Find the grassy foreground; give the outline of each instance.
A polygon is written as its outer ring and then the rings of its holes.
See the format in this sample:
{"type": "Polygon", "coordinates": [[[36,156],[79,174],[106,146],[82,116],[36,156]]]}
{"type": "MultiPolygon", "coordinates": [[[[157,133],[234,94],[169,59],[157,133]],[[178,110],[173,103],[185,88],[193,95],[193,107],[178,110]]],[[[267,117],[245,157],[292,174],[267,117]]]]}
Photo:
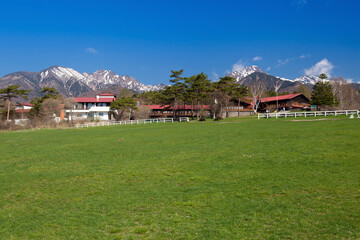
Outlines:
{"type": "Polygon", "coordinates": [[[294,122],[289,120],[261,119],[243,119],[219,122],[159,124],[132,126],[99,127],[90,129],[42,130],[23,132],[0,132],[0,239],[240,239],[356,239],[360,238],[360,119],[341,119],[325,121],[294,122]]]}

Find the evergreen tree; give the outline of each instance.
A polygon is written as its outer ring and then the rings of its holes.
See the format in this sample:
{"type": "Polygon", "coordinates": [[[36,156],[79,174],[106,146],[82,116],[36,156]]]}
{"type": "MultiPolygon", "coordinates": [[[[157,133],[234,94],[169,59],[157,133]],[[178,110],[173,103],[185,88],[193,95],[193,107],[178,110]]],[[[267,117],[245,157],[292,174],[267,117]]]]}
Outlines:
{"type": "Polygon", "coordinates": [[[110,107],[110,108],[113,112],[114,118],[115,116],[116,121],[120,121],[122,118],[125,111],[137,110],[136,101],[131,97],[120,97],[115,101],[111,102],[110,107]]]}
{"type": "Polygon", "coordinates": [[[332,89],[330,82],[323,81],[327,78],[326,74],[321,74],[319,77],[323,80],[319,81],[314,85],[313,90],[311,97],[311,104],[316,105],[320,108],[319,109],[325,106],[333,106],[337,104],[337,101],[332,89]]]}
{"type": "Polygon", "coordinates": [[[7,101],[7,121],[9,121],[10,110],[11,106],[11,101],[14,99],[21,97],[26,100],[29,93],[32,90],[21,90],[19,89],[20,85],[10,85],[6,88],[2,89],[0,89],[0,98],[5,99],[3,100],[7,101]]]}
{"type": "Polygon", "coordinates": [[[60,96],[58,91],[54,88],[49,87],[45,87],[39,92],[44,94],[41,99],[42,99],[42,101],[46,100],[47,99],[60,99],[60,96]]]}
{"type": "Polygon", "coordinates": [[[238,85],[235,89],[234,94],[234,96],[237,100],[238,104],[237,108],[238,106],[238,118],[240,115],[240,104],[241,100],[242,100],[247,96],[249,95],[249,88],[247,86],[243,85],[238,85]]]}
{"type": "Polygon", "coordinates": [[[178,106],[180,102],[184,100],[183,95],[185,90],[185,86],[184,82],[181,82],[185,79],[184,78],[180,76],[183,74],[183,69],[182,69],[178,71],[171,70],[170,81],[173,84],[164,88],[162,92],[163,101],[171,106],[172,106],[173,114],[173,118],[176,119],[177,106],[178,106]]]}
{"type": "MultiPolygon", "coordinates": [[[[48,100],[49,99],[55,100],[59,100],[62,98],[58,91],[54,88],[49,87],[45,87],[39,92],[43,94],[44,95],[40,98],[38,97],[34,98],[31,102],[33,105],[33,106],[30,111],[29,116],[30,114],[30,118],[41,117],[41,118],[45,116],[43,115],[48,115],[43,113],[45,113],[43,106],[44,101],[48,100]]],[[[60,101],[57,102],[60,104],[60,101]]]]}
{"type": "Polygon", "coordinates": [[[194,75],[188,78],[186,78],[185,82],[187,85],[186,91],[186,95],[191,102],[192,104],[192,113],[193,111],[193,103],[196,103],[197,107],[197,117],[198,121],[200,118],[200,114],[203,110],[203,106],[204,102],[208,99],[211,91],[211,85],[210,80],[209,80],[207,75],[203,73],[199,73],[201,74],[194,75]]]}
{"type": "MultiPolygon", "coordinates": [[[[231,99],[232,98],[236,96],[236,89],[238,85],[235,78],[228,76],[227,76],[220,78],[220,80],[219,81],[215,83],[215,88],[222,94],[218,95],[223,98],[224,99],[222,99],[225,104],[225,107],[226,117],[229,117],[228,105],[231,99]]],[[[222,112],[221,110],[220,113],[222,112]]]]}

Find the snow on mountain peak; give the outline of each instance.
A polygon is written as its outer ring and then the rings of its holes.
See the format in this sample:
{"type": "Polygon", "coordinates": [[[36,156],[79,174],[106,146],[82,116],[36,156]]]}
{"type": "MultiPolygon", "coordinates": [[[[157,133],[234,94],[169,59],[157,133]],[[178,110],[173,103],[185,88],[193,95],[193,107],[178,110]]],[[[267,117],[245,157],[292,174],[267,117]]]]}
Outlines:
{"type": "Polygon", "coordinates": [[[82,74],[71,68],[67,68],[59,66],[57,66],[49,69],[50,73],[51,72],[60,78],[65,79],[63,78],[67,79],[74,78],[78,80],[82,79],[84,77],[82,74]]]}
{"type": "MultiPolygon", "coordinates": [[[[236,81],[239,82],[246,77],[256,72],[258,72],[268,74],[262,70],[262,69],[255,65],[250,65],[252,66],[248,66],[240,70],[229,73],[229,74],[226,75],[229,76],[236,78],[236,81]]],[[[284,81],[296,82],[308,85],[313,85],[319,81],[321,81],[321,80],[318,76],[314,76],[304,75],[306,76],[302,76],[293,80],[288,79],[279,77],[276,77],[284,81]]],[[[329,80],[324,80],[327,81],[329,80]]]]}
{"type": "Polygon", "coordinates": [[[82,74],[71,68],[67,68],[59,66],[53,66],[40,72],[41,79],[40,82],[45,78],[51,76],[56,78],[62,81],[62,82],[66,82],[71,79],[80,80],[85,77],[82,74]]]}
{"type": "Polygon", "coordinates": [[[235,71],[228,74],[228,76],[230,76],[236,78],[237,81],[239,81],[244,78],[256,72],[265,73],[261,68],[255,65],[250,65],[252,66],[248,66],[241,70],[235,71]]]}
{"type": "MultiPolygon", "coordinates": [[[[322,81],[322,79],[321,79],[317,76],[312,76],[306,75],[295,79],[294,81],[297,82],[299,82],[303,84],[314,85],[319,81],[322,81]]],[[[328,81],[330,80],[326,80],[324,81],[328,81]]]]}

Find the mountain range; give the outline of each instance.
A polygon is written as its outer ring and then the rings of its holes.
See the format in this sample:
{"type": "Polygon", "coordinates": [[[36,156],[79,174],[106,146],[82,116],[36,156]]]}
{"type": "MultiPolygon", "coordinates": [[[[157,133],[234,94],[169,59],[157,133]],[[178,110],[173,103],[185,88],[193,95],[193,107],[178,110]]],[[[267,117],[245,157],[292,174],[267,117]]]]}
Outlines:
{"type": "Polygon", "coordinates": [[[270,90],[274,90],[274,86],[277,82],[281,84],[279,91],[286,91],[291,92],[297,89],[301,85],[305,85],[311,88],[314,84],[321,79],[317,76],[302,76],[293,80],[273,76],[263,71],[262,69],[255,65],[251,65],[253,66],[248,66],[240,70],[229,73],[226,75],[229,76],[234,77],[239,84],[247,85],[247,86],[251,85],[254,81],[259,80],[264,81],[266,88],[270,90]]]}
{"type": "MultiPolygon", "coordinates": [[[[96,93],[112,92],[117,93],[122,88],[126,88],[134,92],[155,91],[164,88],[166,84],[150,85],[146,85],[141,83],[133,77],[126,75],[122,76],[117,74],[110,70],[99,70],[93,73],[81,73],[73,69],[60,66],[53,66],[39,72],[32,72],[20,71],[6,75],[0,78],[0,88],[4,88],[10,85],[21,85],[23,89],[31,89],[32,91],[29,96],[30,99],[34,97],[39,96],[40,92],[43,87],[52,87],[56,89],[63,95],[67,97],[84,96],[92,96],[96,93]]],[[[226,74],[235,78],[239,84],[243,84],[249,86],[255,81],[260,80],[265,82],[265,87],[269,90],[274,90],[276,84],[281,85],[278,92],[292,92],[298,89],[302,85],[310,90],[315,83],[320,80],[318,76],[302,76],[293,80],[273,76],[265,72],[256,65],[252,65],[243,68],[243,69],[226,74]]],[[[352,84],[356,89],[360,89],[360,84],[356,83],[352,84]]]]}
{"type": "MultiPolygon", "coordinates": [[[[265,86],[267,90],[274,90],[277,83],[280,87],[278,90],[280,92],[288,92],[299,91],[299,87],[302,87],[302,91],[304,91],[308,93],[311,92],[312,88],[317,82],[321,80],[318,76],[313,76],[305,75],[292,80],[284,78],[278,77],[273,76],[263,71],[262,69],[255,65],[251,65],[253,66],[248,66],[238,71],[235,71],[227,74],[227,76],[231,76],[235,78],[239,84],[247,85],[248,86],[252,85],[255,81],[260,80],[265,82],[265,86]]],[[[360,91],[360,83],[350,83],[353,88],[360,91]]],[[[324,80],[326,81],[332,81],[331,80],[324,80]]]]}
{"type": "Polygon", "coordinates": [[[93,73],[81,73],[73,69],[60,66],[53,66],[39,72],[32,72],[20,71],[6,75],[0,78],[0,88],[4,88],[10,85],[21,85],[23,89],[31,89],[32,91],[29,95],[29,99],[39,95],[40,92],[43,87],[53,87],[63,95],[69,97],[92,95],[93,91],[107,92],[109,88],[116,86],[122,88],[126,88],[136,92],[160,90],[166,85],[162,84],[154,85],[146,85],[141,83],[131,76],[125,75],[123,76],[115,74],[112,70],[99,70],[93,73]]]}

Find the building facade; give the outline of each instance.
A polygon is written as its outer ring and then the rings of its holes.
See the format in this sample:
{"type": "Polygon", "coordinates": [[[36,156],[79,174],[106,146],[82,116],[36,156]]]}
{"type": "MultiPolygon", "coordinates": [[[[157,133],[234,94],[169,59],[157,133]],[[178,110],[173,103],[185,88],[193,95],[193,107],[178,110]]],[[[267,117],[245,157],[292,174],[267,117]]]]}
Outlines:
{"type": "Polygon", "coordinates": [[[65,112],[65,117],[70,120],[91,119],[98,120],[102,121],[111,120],[111,115],[110,106],[111,102],[115,101],[115,94],[105,93],[103,94],[99,94],[94,97],[74,97],[75,103],[73,109],[67,109],[65,112]]]}
{"type": "MultiPolygon", "coordinates": [[[[173,117],[173,115],[174,107],[169,105],[141,105],[142,107],[146,107],[150,109],[150,117],[153,118],[169,118],[173,117]]],[[[194,116],[195,118],[198,111],[197,105],[192,106],[190,105],[177,105],[176,108],[176,117],[189,117],[194,116]]],[[[208,117],[210,116],[210,112],[211,110],[210,105],[203,105],[199,107],[199,112],[203,111],[202,112],[203,115],[208,117]]]]}
{"type": "Polygon", "coordinates": [[[261,110],[264,111],[268,110],[268,111],[283,110],[287,111],[292,110],[300,111],[303,110],[310,110],[310,101],[304,94],[300,93],[295,93],[297,94],[290,94],[278,96],[263,98],[261,100],[261,110]]]}

